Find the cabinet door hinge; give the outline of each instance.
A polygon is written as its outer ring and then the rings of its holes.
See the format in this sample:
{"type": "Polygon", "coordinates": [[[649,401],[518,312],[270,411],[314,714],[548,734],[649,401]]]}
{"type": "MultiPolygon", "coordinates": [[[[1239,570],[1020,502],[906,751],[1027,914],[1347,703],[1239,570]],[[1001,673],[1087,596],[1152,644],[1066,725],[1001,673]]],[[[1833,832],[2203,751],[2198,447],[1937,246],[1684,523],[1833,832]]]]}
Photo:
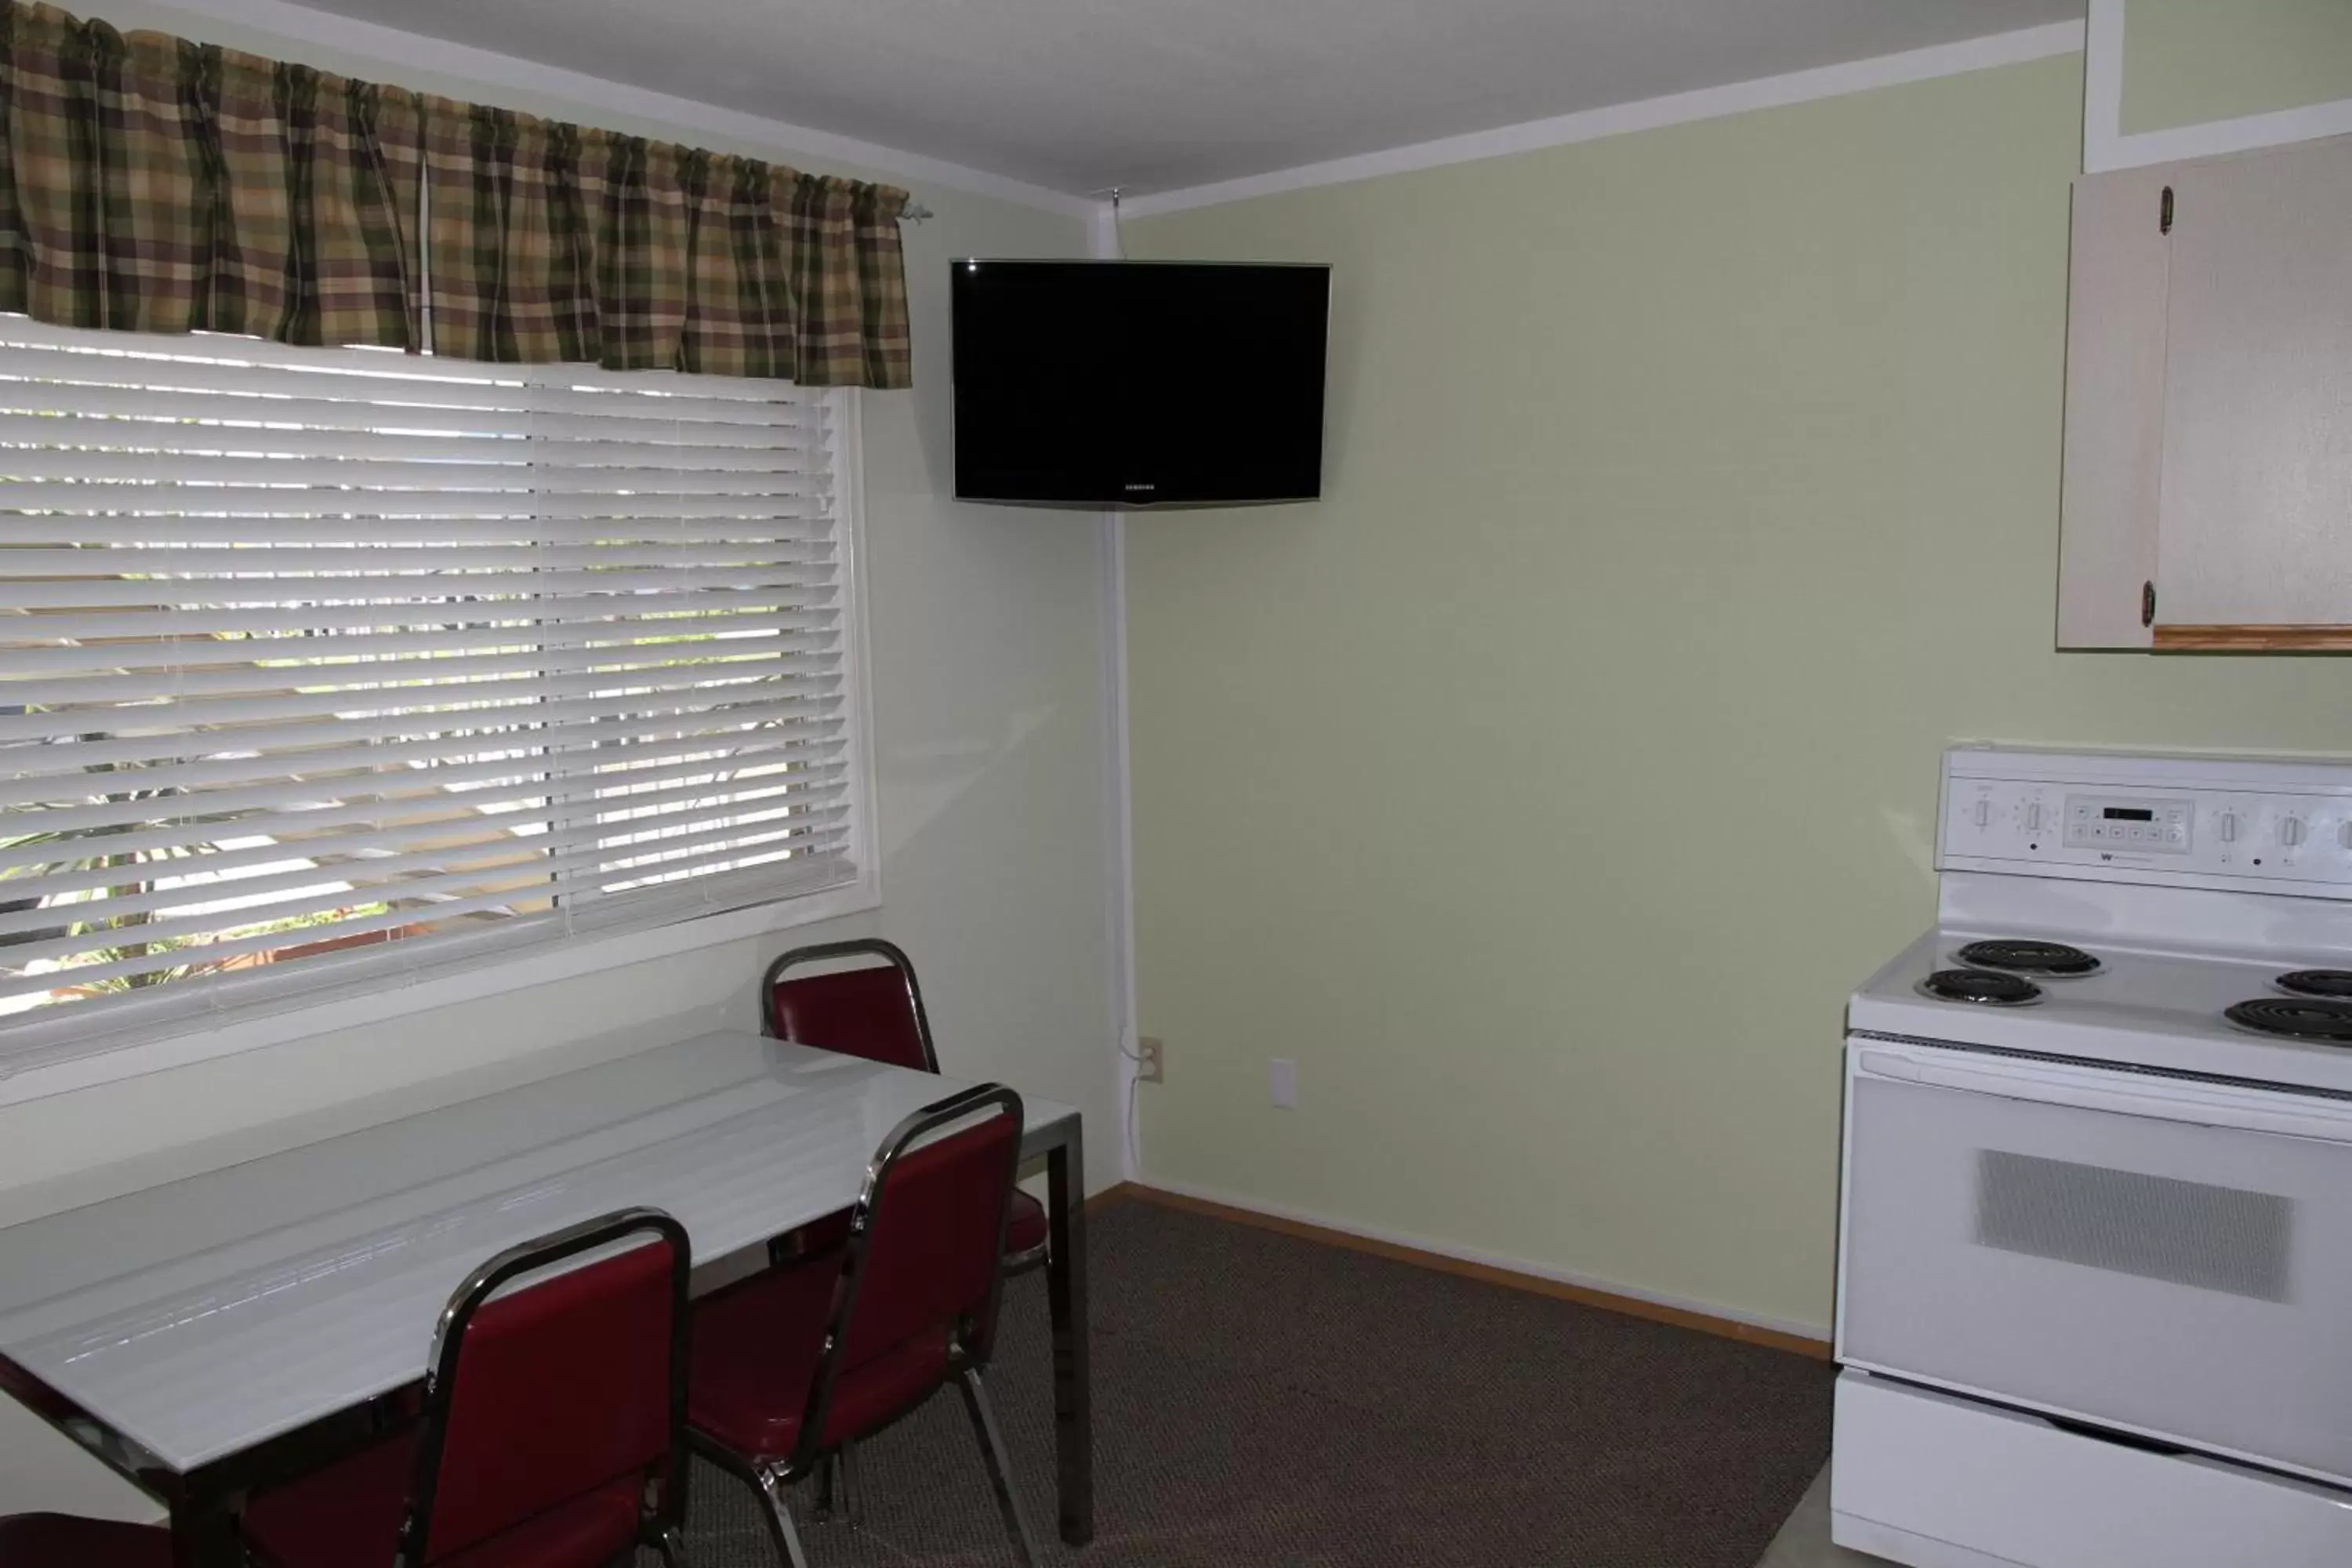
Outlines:
{"type": "Polygon", "coordinates": [[[2162,234],[2168,235],[2174,227],[2176,205],[2174,189],[2168,185],[2163,188],[2160,203],[2159,229],[2162,234]]]}
{"type": "Polygon", "coordinates": [[[2156,589],[2152,581],[2144,582],[2141,604],[2141,620],[2144,627],[2152,627],[2156,616],[2157,599],[2156,589]]]}

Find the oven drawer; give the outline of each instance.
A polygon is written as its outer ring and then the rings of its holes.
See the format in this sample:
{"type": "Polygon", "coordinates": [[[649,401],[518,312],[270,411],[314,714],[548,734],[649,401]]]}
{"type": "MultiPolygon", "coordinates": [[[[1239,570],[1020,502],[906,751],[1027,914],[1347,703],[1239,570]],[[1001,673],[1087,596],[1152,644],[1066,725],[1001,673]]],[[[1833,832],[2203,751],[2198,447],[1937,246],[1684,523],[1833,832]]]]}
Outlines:
{"type": "Polygon", "coordinates": [[[1841,1360],[2345,1483],[2352,1475],[2352,1103],[1954,1051],[1856,1040],[1849,1046],[1847,1155],[1838,1333],[1841,1360]]]}

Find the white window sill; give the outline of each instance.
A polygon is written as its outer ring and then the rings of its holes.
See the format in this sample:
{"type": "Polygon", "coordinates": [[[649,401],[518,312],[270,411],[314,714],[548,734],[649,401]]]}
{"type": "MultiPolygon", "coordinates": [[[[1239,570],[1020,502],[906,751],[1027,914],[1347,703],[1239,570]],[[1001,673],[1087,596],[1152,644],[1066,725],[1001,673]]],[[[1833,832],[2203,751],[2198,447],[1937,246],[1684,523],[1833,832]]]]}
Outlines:
{"type": "Polygon", "coordinates": [[[569,942],[540,952],[511,954],[388,984],[380,984],[224,1021],[190,1020],[169,1034],[101,1052],[30,1068],[0,1079],[0,1108],[28,1102],[427,1011],[869,911],[880,907],[879,890],[870,878],[848,886],[647,930],[569,942]]]}

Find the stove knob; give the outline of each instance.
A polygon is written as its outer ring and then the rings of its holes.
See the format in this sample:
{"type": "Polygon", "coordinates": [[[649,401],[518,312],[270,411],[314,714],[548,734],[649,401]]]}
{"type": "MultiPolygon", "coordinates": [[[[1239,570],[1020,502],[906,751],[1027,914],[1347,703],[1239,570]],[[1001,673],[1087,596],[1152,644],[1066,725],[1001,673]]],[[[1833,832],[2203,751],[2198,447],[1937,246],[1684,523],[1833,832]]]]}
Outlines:
{"type": "Polygon", "coordinates": [[[2223,812],[2219,818],[2219,838],[2225,843],[2234,843],[2238,837],[2239,819],[2235,812],[2223,812]]]}
{"type": "Polygon", "coordinates": [[[2339,842],[2347,851],[2352,852],[2352,818],[2347,818],[2339,830],[2339,842]]]}
{"type": "Polygon", "coordinates": [[[2024,826],[2030,831],[2039,831],[2042,825],[2042,807],[2039,802],[2028,804],[2025,809],[2024,826]]]}
{"type": "Polygon", "coordinates": [[[1975,825],[1980,828],[1989,827],[1991,818],[1992,807],[1990,800],[1981,798],[1975,804],[1974,814],[1975,825]]]}
{"type": "Polygon", "coordinates": [[[2283,819],[2280,824],[2278,832],[2281,844],[2289,848],[2294,848],[2304,843],[2306,834],[2305,824],[2299,818],[2290,816],[2283,819]]]}

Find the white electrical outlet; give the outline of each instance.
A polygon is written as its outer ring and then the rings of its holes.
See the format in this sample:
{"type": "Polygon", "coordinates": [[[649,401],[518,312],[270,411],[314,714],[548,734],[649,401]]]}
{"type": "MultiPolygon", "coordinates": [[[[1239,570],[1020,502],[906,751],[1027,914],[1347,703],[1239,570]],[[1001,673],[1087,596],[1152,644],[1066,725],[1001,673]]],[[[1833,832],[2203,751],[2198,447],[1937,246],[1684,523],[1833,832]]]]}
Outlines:
{"type": "Polygon", "coordinates": [[[1164,1081],[1164,1044],[1159,1037],[1142,1037],[1138,1039],[1136,1079],[1139,1082],[1158,1084],[1164,1081]]]}
{"type": "Polygon", "coordinates": [[[1270,1059],[1270,1083],[1272,1100],[1275,1107],[1286,1110],[1297,1109],[1297,1072],[1296,1060],[1283,1058],[1270,1059]]]}

